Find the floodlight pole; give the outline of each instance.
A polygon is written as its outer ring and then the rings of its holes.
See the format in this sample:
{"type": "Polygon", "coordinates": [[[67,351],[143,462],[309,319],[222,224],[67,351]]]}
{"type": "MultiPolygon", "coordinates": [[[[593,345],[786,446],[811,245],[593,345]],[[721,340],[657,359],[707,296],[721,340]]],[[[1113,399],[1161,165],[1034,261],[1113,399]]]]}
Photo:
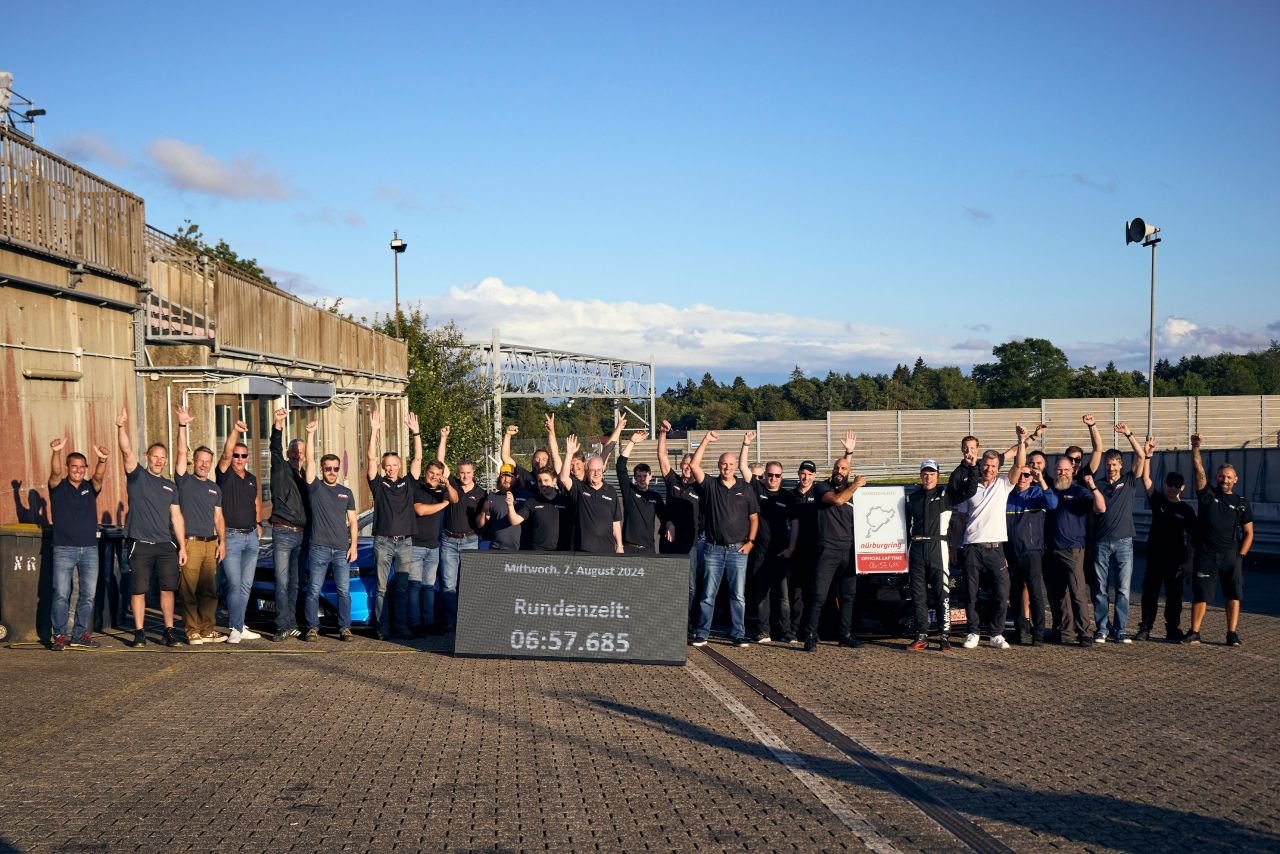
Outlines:
{"type": "Polygon", "coordinates": [[[1151,249],[1150,317],[1149,328],[1149,360],[1148,383],[1147,431],[1148,438],[1154,438],[1153,413],[1155,348],[1156,298],[1156,248],[1160,240],[1156,233],[1144,239],[1143,246],[1151,249]]]}
{"type": "Polygon", "coordinates": [[[396,338],[402,338],[399,302],[398,297],[398,256],[407,250],[407,243],[398,237],[398,231],[393,231],[393,238],[389,245],[393,252],[394,276],[394,305],[396,338]]]}

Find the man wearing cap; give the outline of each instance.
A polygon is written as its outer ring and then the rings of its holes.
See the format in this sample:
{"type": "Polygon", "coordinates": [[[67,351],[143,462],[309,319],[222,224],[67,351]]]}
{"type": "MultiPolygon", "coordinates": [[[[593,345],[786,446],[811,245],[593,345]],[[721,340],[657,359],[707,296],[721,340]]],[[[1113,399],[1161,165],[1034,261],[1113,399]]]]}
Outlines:
{"type": "Polygon", "coordinates": [[[853,615],[857,579],[851,562],[854,532],[853,496],[867,481],[862,475],[850,478],[850,460],[856,445],[856,435],[849,429],[841,440],[844,454],[834,462],[831,478],[814,486],[817,508],[818,549],[814,572],[814,581],[806,607],[804,648],[808,653],[816,650],[821,612],[835,582],[839,581],[840,646],[859,647],[863,644],[853,633],[853,615]]]}
{"type": "Polygon", "coordinates": [[[909,576],[912,593],[916,631],[916,639],[908,648],[917,652],[926,649],[928,640],[928,597],[932,592],[938,617],[939,649],[945,652],[952,648],[949,640],[950,622],[949,577],[943,562],[944,538],[940,516],[973,495],[977,487],[977,480],[963,479],[955,486],[940,487],[938,483],[939,469],[936,459],[924,459],[920,466],[920,488],[909,495],[906,502],[909,549],[909,576]]]}
{"type": "MultiPolygon", "coordinates": [[[[574,502],[578,550],[595,554],[623,553],[622,526],[622,504],[615,489],[603,480],[604,462],[599,456],[593,455],[586,461],[585,480],[576,480],[571,476],[571,465],[565,465],[559,474],[561,486],[574,502]]],[[[566,454],[571,460],[580,447],[575,434],[566,438],[566,454]]]]}
{"type": "Polygon", "coordinates": [[[702,498],[700,489],[691,469],[692,454],[685,454],[681,460],[679,473],[675,472],[670,465],[666,442],[672,425],[665,419],[659,427],[657,453],[660,473],[665,484],[668,519],[673,531],[670,541],[662,544],[664,553],[688,555],[690,568],[689,583],[689,635],[694,635],[700,614],[696,608],[700,563],[704,555],[705,543],[702,533],[702,498]]]}
{"type": "MultiPolygon", "coordinates": [[[[651,554],[655,552],[657,526],[664,523],[664,536],[668,538],[673,535],[673,527],[666,519],[665,502],[661,495],[650,487],[652,469],[645,463],[636,464],[632,473],[634,480],[628,477],[627,466],[634,448],[646,440],[648,435],[646,431],[636,431],[622,446],[615,467],[623,501],[623,540],[626,553],[651,554]]],[[[625,413],[619,415],[610,441],[611,445],[617,445],[627,421],[625,413]]]]}
{"type": "Polygon", "coordinates": [[[496,480],[496,490],[487,494],[476,515],[475,525],[479,529],[487,529],[491,550],[516,551],[520,549],[521,533],[520,526],[524,519],[520,512],[525,503],[525,499],[516,495],[513,489],[516,472],[514,464],[502,464],[496,480]]]}
{"type": "Polygon", "coordinates": [[[756,545],[749,556],[748,577],[752,584],[756,607],[758,634],[755,641],[766,644],[772,640],[772,600],[776,597],[778,604],[778,635],[785,643],[795,637],[791,617],[789,561],[781,555],[790,546],[792,493],[781,488],[783,470],[781,462],[775,460],[762,464],[748,464],[750,448],[756,437],[755,431],[748,431],[744,434],[739,464],[743,477],[755,490],[761,516],[756,545]]]}
{"type": "Polygon", "coordinates": [[[1026,430],[1018,423],[1015,462],[1006,477],[1000,477],[1001,455],[993,450],[984,451],[978,466],[979,480],[975,493],[958,507],[957,511],[965,515],[963,542],[967,604],[966,609],[969,632],[964,643],[966,649],[977,648],[980,638],[980,623],[977,607],[980,579],[983,571],[989,572],[992,578],[994,603],[990,644],[995,649],[1007,649],[1009,645],[1002,633],[1009,600],[1009,575],[1003,545],[1009,540],[1006,519],[1007,499],[1025,465],[1026,457],[1026,430]]]}
{"type": "Polygon", "coordinates": [[[817,467],[813,460],[805,460],[800,463],[797,473],[798,485],[791,490],[791,517],[789,546],[779,555],[789,563],[790,620],[796,637],[785,637],[784,642],[805,641],[804,624],[806,593],[814,584],[813,574],[817,551],[817,507],[815,490],[817,467]]]}
{"type": "Polygon", "coordinates": [[[99,572],[97,500],[103,485],[108,454],[105,448],[94,446],[96,461],[92,476],[87,481],[88,461],[84,454],[75,451],[66,456],[65,466],[61,455],[67,444],[65,437],[51,441],[52,456],[48,487],[53,516],[53,589],[51,646],[54,651],[61,651],[68,646],[81,649],[98,649],[99,645],[90,633],[99,572]],[[73,575],[78,575],[78,595],[72,634],[68,638],[67,629],[73,575]]]}

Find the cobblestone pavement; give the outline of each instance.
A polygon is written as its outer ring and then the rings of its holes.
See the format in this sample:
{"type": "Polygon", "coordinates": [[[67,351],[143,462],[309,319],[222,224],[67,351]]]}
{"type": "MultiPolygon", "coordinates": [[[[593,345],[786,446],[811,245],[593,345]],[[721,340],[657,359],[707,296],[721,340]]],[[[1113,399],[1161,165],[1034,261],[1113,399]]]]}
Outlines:
{"type": "MultiPolygon", "coordinates": [[[[0,850],[511,850],[813,850],[956,851],[961,843],[865,767],[817,736],[696,649],[686,667],[459,659],[448,655],[445,638],[395,645],[371,641],[268,644],[133,651],[108,636],[100,652],[0,650],[6,714],[0,737],[0,850]]],[[[1280,850],[1280,743],[1276,736],[1280,574],[1251,574],[1242,625],[1245,648],[1221,647],[1223,613],[1211,608],[1200,649],[1155,642],[1120,646],[909,653],[900,638],[849,651],[824,643],[814,655],[781,645],[714,648],[884,758],[995,839],[1014,850],[1280,850]]]]}

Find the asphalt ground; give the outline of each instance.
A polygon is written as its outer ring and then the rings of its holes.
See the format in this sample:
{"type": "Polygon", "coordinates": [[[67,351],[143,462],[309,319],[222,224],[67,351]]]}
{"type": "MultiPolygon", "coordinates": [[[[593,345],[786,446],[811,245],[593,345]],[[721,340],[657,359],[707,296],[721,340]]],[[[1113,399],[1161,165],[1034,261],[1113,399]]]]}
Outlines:
{"type": "Polygon", "coordinates": [[[37,647],[0,650],[5,715],[0,737],[0,851],[550,850],[1199,851],[1280,851],[1280,740],[1276,739],[1280,634],[1280,573],[1248,573],[1239,649],[1225,647],[1222,611],[1211,607],[1200,648],[1155,642],[1124,645],[906,652],[906,639],[878,639],[855,651],[824,643],[812,654],[783,645],[692,649],[685,667],[455,658],[448,637],[394,644],[366,639],[163,648],[128,649],[122,637],[102,636],[103,650],[53,653],[37,647]]]}

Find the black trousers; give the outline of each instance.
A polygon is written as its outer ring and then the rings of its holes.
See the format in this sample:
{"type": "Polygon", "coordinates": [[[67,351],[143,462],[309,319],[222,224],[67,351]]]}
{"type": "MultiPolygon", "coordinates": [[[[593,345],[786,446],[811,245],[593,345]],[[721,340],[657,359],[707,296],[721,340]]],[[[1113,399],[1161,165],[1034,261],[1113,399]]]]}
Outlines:
{"type": "Polygon", "coordinates": [[[1015,614],[1015,624],[1020,636],[1026,634],[1029,627],[1036,638],[1043,638],[1045,626],[1045,609],[1047,602],[1047,594],[1043,571],[1043,551],[1030,551],[1019,554],[1010,547],[1008,556],[1010,568],[1010,602],[1015,614]],[[1031,618],[1030,627],[1022,606],[1022,597],[1024,588],[1029,591],[1031,618]]]}
{"type": "Polygon", "coordinates": [[[1069,629],[1074,629],[1077,639],[1089,638],[1093,632],[1092,606],[1084,571],[1085,550],[1081,548],[1048,551],[1048,585],[1050,589],[1050,602],[1054,618],[1054,626],[1063,641],[1067,639],[1069,629]]]}
{"type": "Polygon", "coordinates": [[[838,582],[838,589],[840,620],[840,633],[842,638],[852,636],[854,602],[856,594],[856,575],[851,564],[851,545],[823,545],[819,546],[814,575],[814,583],[811,587],[806,605],[805,628],[808,637],[817,639],[819,622],[822,610],[834,584],[838,582]]]}
{"type": "Polygon", "coordinates": [[[909,577],[914,607],[915,632],[922,637],[928,633],[928,601],[931,593],[937,610],[939,634],[944,637],[950,630],[949,576],[943,566],[943,549],[947,547],[944,541],[940,538],[932,540],[917,540],[911,542],[909,552],[909,577]]]}
{"type": "Polygon", "coordinates": [[[790,623],[794,633],[803,640],[806,613],[805,606],[808,596],[807,592],[813,584],[816,555],[812,548],[799,543],[789,562],[790,623]]]}
{"type": "Polygon", "coordinates": [[[762,635],[772,635],[772,625],[774,621],[773,602],[778,604],[776,619],[779,637],[786,639],[794,638],[795,630],[792,616],[791,563],[775,553],[757,552],[753,551],[749,557],[748,577],[754,592],[758,629],[762,635]]]}
{"type": "Polygon", "coordinates": [[[1183,591],[1186,575],[1181,570],[1185,555],[1180,552],[1176,554],[1162,554],[1157,550],[1148,549],[1143,579],[1141,605],[1141,624],[1149,629],[1153,627],[1158,613],[1159,597],[1162,588],[1165,594],[1165,625],[1168,630],[1179,629],[1184,599],[1183,591]]]}
{"type": "Polygon", "coordinates": [[[967,600],[966,607],[969,633],[980,634],[980,620],[977,607],[981,574],[984,570],[990,573],[992,580],[991,594],[993,598],[991,625],[991,638],[1002,634],[1008,606],[1010,583],[1008,567],[1002,543],[992,544],[970,544],[964,548],[964,556],[967,600]]]}

